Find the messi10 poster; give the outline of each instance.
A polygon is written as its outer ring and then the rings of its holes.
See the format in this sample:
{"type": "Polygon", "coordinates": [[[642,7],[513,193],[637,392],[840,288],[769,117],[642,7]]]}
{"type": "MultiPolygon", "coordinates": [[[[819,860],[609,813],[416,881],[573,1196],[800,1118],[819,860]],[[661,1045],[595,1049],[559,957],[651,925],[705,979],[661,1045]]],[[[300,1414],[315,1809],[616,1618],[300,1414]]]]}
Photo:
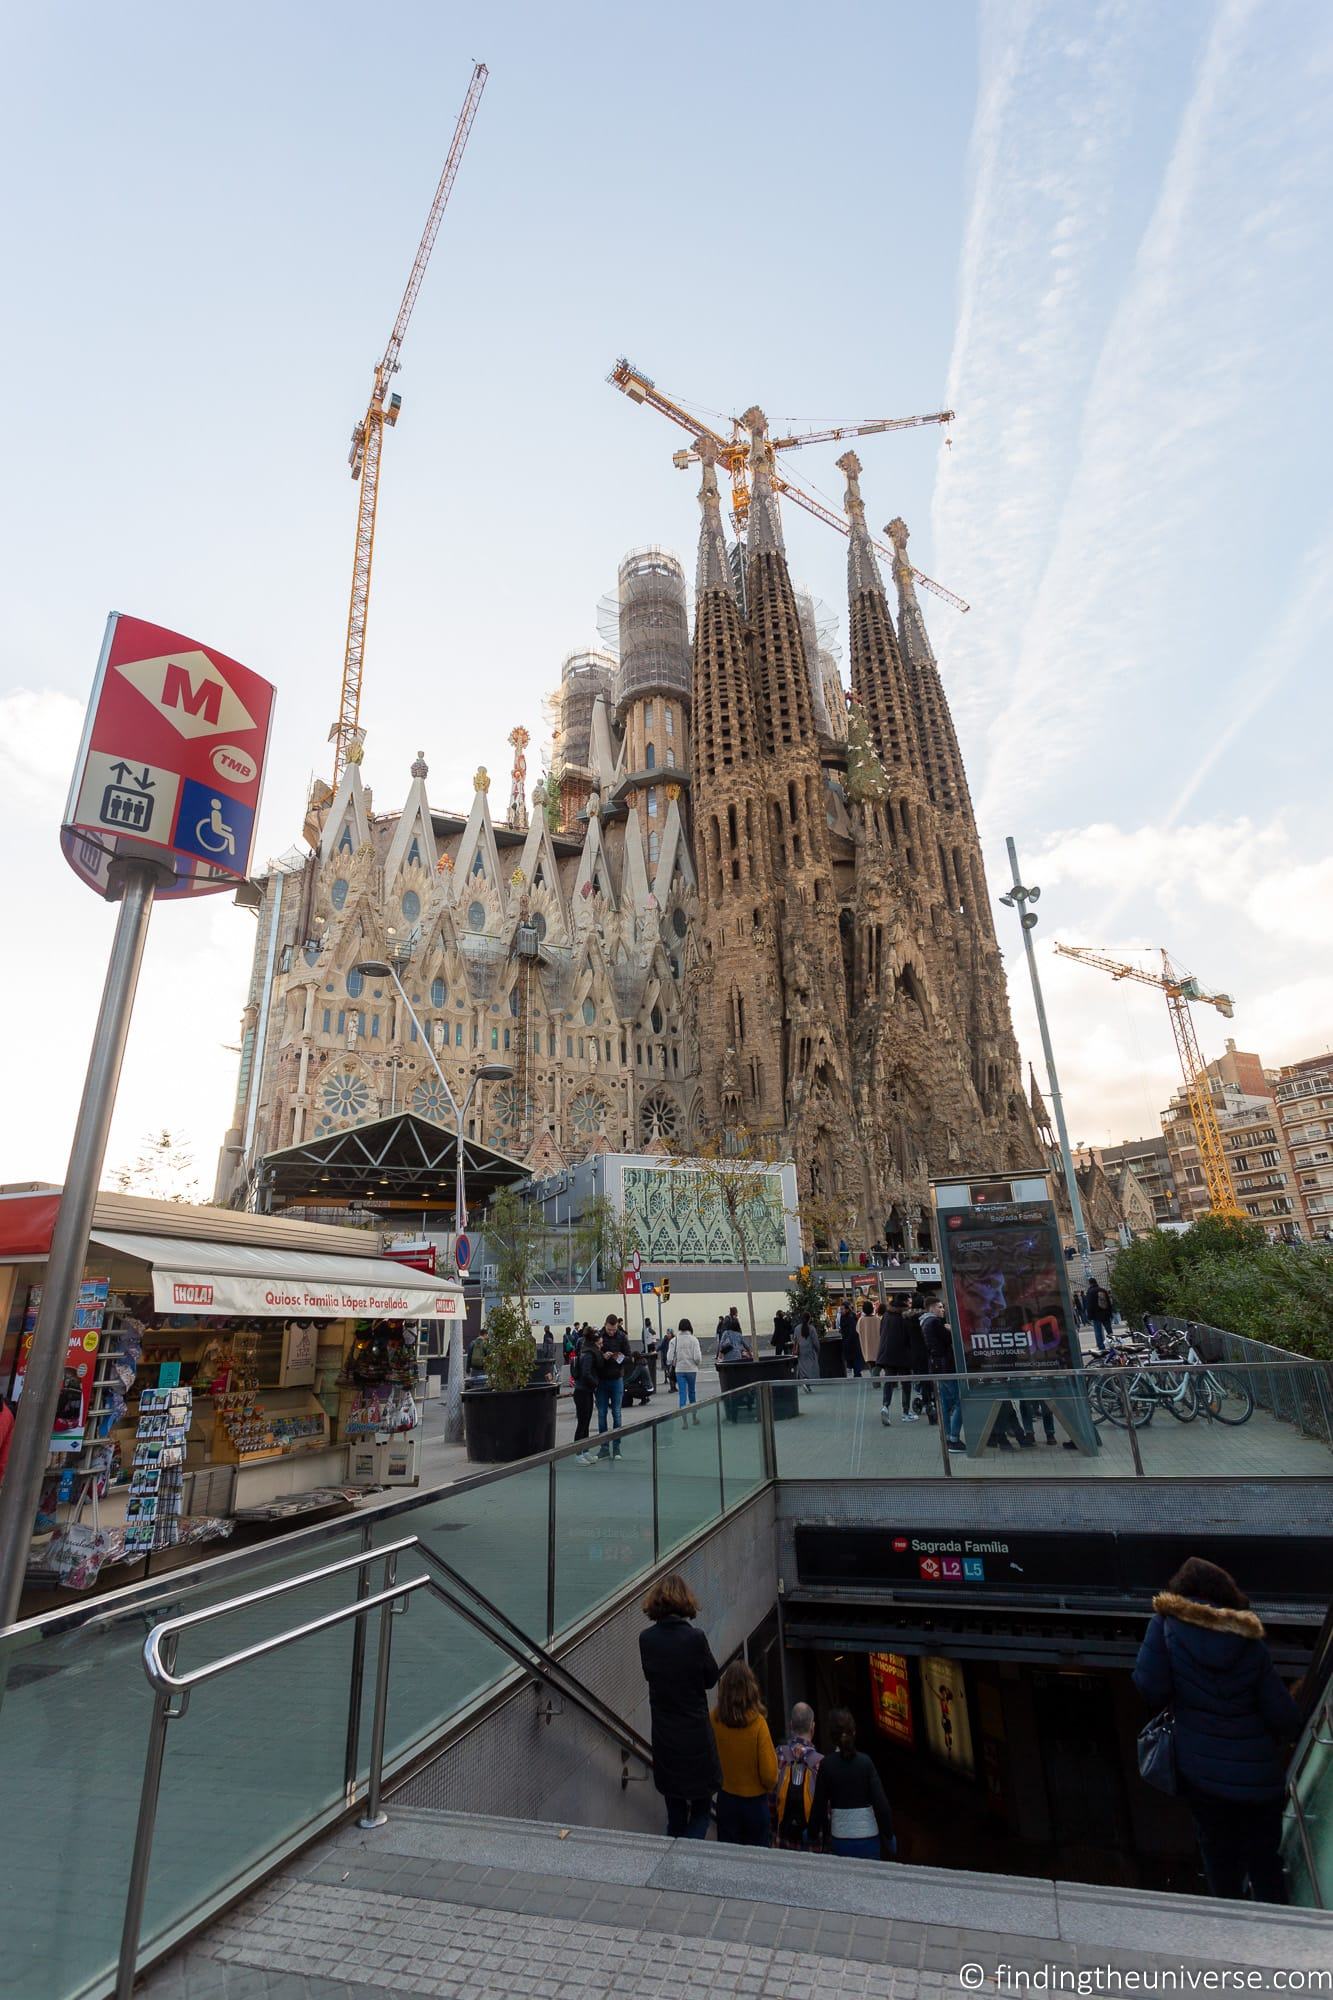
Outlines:
{"type": "Polygon", "coordinates": [[[1048,1371],[1073,1367],[1072,1314],[1066,1290],[1063,1254],[1054,1206],[1048,1201],[1022,1201],[942,1210],[939,1217],[942,1246],[967,1373],[980,1375],[1029,1370],[1048,1371]]]}

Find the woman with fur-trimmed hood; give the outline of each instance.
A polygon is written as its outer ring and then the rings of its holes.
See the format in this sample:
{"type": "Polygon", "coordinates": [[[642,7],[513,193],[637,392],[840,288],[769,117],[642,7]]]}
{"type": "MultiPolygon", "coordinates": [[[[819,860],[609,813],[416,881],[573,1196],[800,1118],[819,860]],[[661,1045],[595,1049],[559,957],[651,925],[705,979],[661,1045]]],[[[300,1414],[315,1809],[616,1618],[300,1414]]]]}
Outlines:
{"type": "Polygon", "coordinates": [[[1288,1899],[1280,1852],[1286,1750],[1301,1726],[1296,1706],[1273,1666],[1260,1620],[1228,1572],[1200,1558],[1190,1558],[1153,1603],[1154,1614],[1140,1649],[1132,1678],[1141,1695],[1157,1709],[1169,1705],[1174,1714],[1175,1760],[1180,1792],[1193,1817],[1209,1891],[1217,1897],[1241,1898],[1248,1884],[1253,1900],[1282,1905],[1288,1899]]]}

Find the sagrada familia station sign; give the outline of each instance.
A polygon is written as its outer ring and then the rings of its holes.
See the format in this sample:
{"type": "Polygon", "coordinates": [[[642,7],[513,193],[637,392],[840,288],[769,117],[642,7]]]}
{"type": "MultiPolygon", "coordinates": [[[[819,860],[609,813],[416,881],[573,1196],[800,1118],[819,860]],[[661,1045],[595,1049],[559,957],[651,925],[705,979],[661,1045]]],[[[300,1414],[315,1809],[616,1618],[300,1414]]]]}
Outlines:
{"type": "Polygon", "coordinates": [[[421,756],[402,807],[377,813],[355,754],[334,793],[317,785],[304,826],[307,842],[264,880],[234,1122],[222,1151],[218,1197],[235,1200],[271,1153],[403,1111],[452,1130],[452,1117],[421,1034],[462,1097],[479,1062],[511,1070],[473,1097],[471,1137],[546,1174],[600,1150],[687,1154],[720,1130],[743,1128],[767,1149],[794,1157],[803,1207],[823,1203],[860,1237],[912,1250],[927,1244],[928,1175],[1033,1169],[1044,1157],[1023,1088],[973,813],[957,739],[906,556],[907,527],[894,521],[896,622],[868,528],[855,455],[843,457],[849,525],[850,690],[790,576],[760,413],[744,545],[726,541],[711,443],[705,437],[693,638],[681,565],[659,549],[637,550],[621,564],[614,652],[572,655],[563,668],[553,769],[527,805],[520,785],[504,820],[494,818],[484,769],[466,815],[431,806],[421,756]],[[401,977],[421,1032],[391,982],[358,967],[387,960],[401,977]]]}

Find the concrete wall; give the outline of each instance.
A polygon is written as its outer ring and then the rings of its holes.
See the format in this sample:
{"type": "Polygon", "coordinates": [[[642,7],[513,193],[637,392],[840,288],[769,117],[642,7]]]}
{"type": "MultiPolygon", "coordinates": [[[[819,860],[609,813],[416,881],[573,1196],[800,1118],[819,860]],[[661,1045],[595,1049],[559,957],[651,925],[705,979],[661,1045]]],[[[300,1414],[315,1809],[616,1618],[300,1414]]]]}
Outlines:
{"type": "MultiPolygon", "coordinates": [[[[631,1783],[622,1789],[620,1750],[602,1731],[571,1707],[547,1720],[548,1693],[530,1685],[518,1691],[394,1795],[404,1804],[655,1833],[663,1831],[664,1813],[656,1791],[635,1760],[630,1760],[631,1783]]],[[[714,1535],[678,1566],[700,1601],[699,1623],[723,1663],[773,1609],[776,1594],[774,1500],[768,1491],[721,1525],[714,1535]]],[[[650,1732],[647,1692],[639,1661],[638,1636],[644,1625],[638,1593],[562,1657],[570,1670],[646,1737],[650,1732]]]]}

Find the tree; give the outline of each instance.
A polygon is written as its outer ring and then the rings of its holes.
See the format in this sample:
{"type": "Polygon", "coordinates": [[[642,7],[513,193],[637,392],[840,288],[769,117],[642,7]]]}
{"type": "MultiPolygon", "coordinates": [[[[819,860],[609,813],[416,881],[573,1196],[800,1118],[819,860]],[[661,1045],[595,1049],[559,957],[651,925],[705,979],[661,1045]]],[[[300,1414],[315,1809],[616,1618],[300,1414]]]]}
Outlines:
{"type": "Polygon", "coordinates": [[[671,1163],[691,1172],[693,1197],[702,1217],[709,1208],[720,1208],[727,1219],[742,1266],[752,1344],[757,1351],[758,1340],[751,1269],[753,1251],[760,1225],[771,1221],[773,1195],[766,1169],[776,1163],[776,1151],[772,1143],[739,1128],[704,1142],[697,1155],[671,1163]]]}
{"type": "Polygon", "coordinates": [[[1162,1314],[1203,1323],[1318,1359],[1333,1359],[1333,1255],[1319,1247],[1269,1243],[1262,1227],[1252,1221],[1207,1215],[1183,1232],[1158,1231],[1134,1242],[1117,1255],[1111,1280],[1122,1311],[1132,1323],[1141,1324],[1145,1315],[1162,1314]]]}
{"type": "Polygon", "coordinates": [[[523,1201],[511,1188],[496,1194],[485,1215],[484,1233],[487,1252],[495,1265],[500,1301],[486,1317],[486,1380],[497,1389],[519,1389],[529,1383],[536,1361],[536,1347],[529,1325],[528,1301],[544,1268],[549,1230],[540,1209],[523,1201]]]}
{"type": "Polygon", "coordinates": [[[111,1171],[110,1182],[115,1191],[175,1203],[191,1203],[199,1200],[199,1183],[194,1171],[193,1151],[189,1141],[164,1128],[145,1135],[134,1160],[111,1171]]]}
{"type": "Polygon", "coordinates": [[[859,1213],[856,1204],[838,1190],[829,1195],[808,1195],[801,1201],[798,1216],[802,1231],[802,1241],[813,1261],[821,1244],[834,1254],[840,1241],[855,1242],[859,1231],[859,1213]]]}
{"type": "Polygon", "coordinates": [[[622,1272],[627,1268],[638,1245],[636,1232],[630,1219],[622,1208],[617,1208],[604,1194],[593,1197],[584,1209],[575,1233],[580,1261],[598,1265],[601,1283],[605,1290],[619,1289],[622,1272]]]}
{"type": "Polygon", "coordinates": [[[798,1325],[803,1318],[809,1317],[819,1329],[823,1327],[828,1303],[827,1286],[809,1264],[802,1264],[791,1277],[786,1290],[793,1317],[798,1325]]]}

